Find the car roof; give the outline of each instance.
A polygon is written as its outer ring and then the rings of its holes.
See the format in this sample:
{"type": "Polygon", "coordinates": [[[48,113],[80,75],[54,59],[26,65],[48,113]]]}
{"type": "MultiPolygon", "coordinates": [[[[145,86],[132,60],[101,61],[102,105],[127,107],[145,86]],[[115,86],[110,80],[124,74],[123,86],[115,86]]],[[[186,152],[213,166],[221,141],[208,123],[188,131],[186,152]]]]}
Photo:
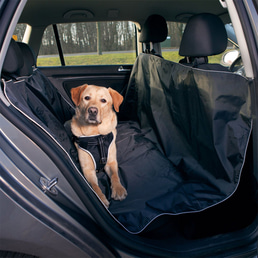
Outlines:
{"type": "Polygon", "coordinates": [[[87,21],[95,21],[128,20],[133,21],[142,25],[148,16],[152,14],[158,14],[163,16],[168,21],[186,22],[189,17],[194,14],[207,12],[218,15],[224,22],[228,21],[227,11],[221,5],[219,0],[167,0],[85,0],[28,0],[20,19],[19,23],[27,23],[34,27],[46,27],[48,24],[87,21]]]}

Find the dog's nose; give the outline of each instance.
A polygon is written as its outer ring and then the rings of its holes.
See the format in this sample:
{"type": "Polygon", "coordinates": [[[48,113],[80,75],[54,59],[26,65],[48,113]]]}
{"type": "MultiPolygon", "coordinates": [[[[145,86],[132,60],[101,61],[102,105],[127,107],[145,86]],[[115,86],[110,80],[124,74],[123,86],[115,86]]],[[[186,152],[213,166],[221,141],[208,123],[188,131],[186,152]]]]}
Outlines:
{"type": "Polygon", "coordinates": [[[88,113],[91,115],[92,115],[96,116],[98,113],[98,109],[95,107],[91,107],[88,109],[88,113]]]}

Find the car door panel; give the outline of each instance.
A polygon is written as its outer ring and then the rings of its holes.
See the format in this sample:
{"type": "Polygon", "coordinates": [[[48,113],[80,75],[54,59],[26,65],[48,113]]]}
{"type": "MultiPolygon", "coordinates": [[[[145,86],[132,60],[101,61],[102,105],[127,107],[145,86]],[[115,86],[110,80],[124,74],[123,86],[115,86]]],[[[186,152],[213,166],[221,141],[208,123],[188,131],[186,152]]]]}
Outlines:
{"type": "Polygon", "coordinates": [[[124,95],[130,75],[132,65],[123,65],[125,66],[117,65],[102,65],[98,66],[76,66],[54,67],[41,67],[39,68],[48,78],[58,90],[64,97],[71,101],[70,94],[71,88],[79,86],[83,84],[91,84],[113,88],[121,94],[124,95]]]}

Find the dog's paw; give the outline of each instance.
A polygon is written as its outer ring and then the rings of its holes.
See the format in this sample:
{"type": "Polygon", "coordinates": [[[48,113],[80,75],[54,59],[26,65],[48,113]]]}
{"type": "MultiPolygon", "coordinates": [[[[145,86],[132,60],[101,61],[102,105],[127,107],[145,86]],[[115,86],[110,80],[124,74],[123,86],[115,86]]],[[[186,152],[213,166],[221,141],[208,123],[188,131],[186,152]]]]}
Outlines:
{"type": "Polygon", "coordinates": [[[112,193],[111,198],[113,198],[115,200],[120,200],[120,201],[126,198],[127,194],[127,192],[125,188],[120,184],[117,185],[112,187],[112,193]]]}
{"type": "Polygon", "coordinates": [[[109,202],[104,194],[100,194],[99,196],[101,200],[105,205],[108,209],[110,203],[109,202]]]}

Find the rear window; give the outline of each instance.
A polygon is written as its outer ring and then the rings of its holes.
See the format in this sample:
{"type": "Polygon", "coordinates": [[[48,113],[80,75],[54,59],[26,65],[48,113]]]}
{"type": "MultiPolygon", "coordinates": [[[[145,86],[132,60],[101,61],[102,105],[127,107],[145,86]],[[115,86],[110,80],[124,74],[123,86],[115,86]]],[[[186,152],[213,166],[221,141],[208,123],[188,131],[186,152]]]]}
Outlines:
{"type": "MultiPolygon", "coordinates": [[[[92,22],[76,23],[58,24],[57,27],[58,36],[63,53],[65,65],[101,65],[124,64],[134,64],[136,57],[136,28],[134,23],[129,21],[113,21],[111,22],[92,22]]],[[[52,25],[45,30],[42,41],[37,63],[38,66],[60,66],[61,64],[57,44],[55,37],[54,28],[52,25]]],[[[165,59],[177,62],[182,58],[178,54],[181,38],[185,27],[185,23],[167,22],[168,28],[168,38],[163,42],[161,44],[163,56],[165,59]]]]}
{"type": "MultiPolygon", "coordinates": [[[[101,65],[134,64],[136,57],[136,48],[137,42],[136,31],[136,27],[134,23],[129,21],[111,21],[107,22],[94,22],[72,23],[67,23],[48,26],[44,32],[37,61],[37,66],[62,66],[58,49],[58,43],[54,31],[54,27],[56,27],[56,32],[63,55],[63,65],[75,66],[78,65],[101,65]]],[[[165,59],[176,62],[184,58],[178,54],[181,40],[185,27],[185,23],[171,22],[167,22],[168,30],[168,35],[166,40],[161,43],[162,55],[165,59]]],[[[27,41],[30,33],[30,27],[26,24],[17,24],[13,38],[18,41],[27,41]]],[[[223,53],[218,55],[209,57],[209,63],[221,63],[225,65],[222,61],[223,53]]],[[[234,46],[229,42],[228,47],[226,51],[230,51],[234,46]]]]}
{"type": "MultiPolygon", "coordinates": [[[[56,25],[56,31],[57,31],[60,44],[63,53],[65,65],[98,65],[121,64],[133,64],[136,58],[136,31],[134,23],[126,21],[116,21],[114,22],[95,22],[73,23],[60,24],[56,25]]],[[[37,66],[58,66],[62,65],[59,56],[58,47],[58,43],[56,40],[54,31],[55,27],[51,25],[45,30],[37,62],[37,66]]]]}

